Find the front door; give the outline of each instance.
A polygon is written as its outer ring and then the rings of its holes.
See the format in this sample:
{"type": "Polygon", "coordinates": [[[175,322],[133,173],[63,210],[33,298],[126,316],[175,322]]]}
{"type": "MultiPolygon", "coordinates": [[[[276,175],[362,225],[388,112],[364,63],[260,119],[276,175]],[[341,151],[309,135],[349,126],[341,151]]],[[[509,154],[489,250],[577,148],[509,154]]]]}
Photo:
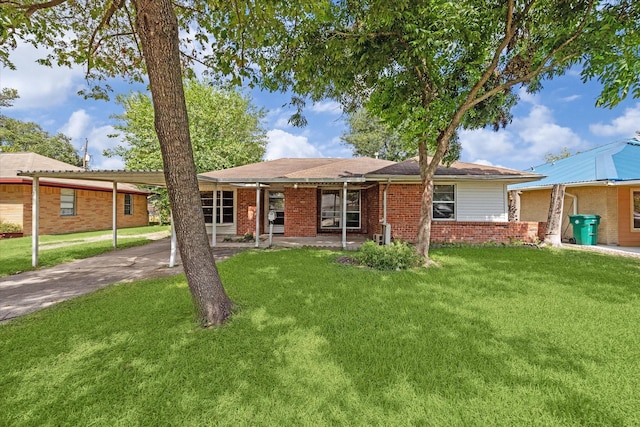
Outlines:
{"type": "MultiPolygon", "coordinates": [[[[274,234],[280,234],[284,233],[284,216],[285,200],[283,191],[268,191],[268,209],[267,214],[269,211],[273,211],[276,213],[276,217],[273,223],[273,230],[274,234]]],[[[265,228],[265,232],[269,232],[269,222],[266,214],[265,217],[266,221],[265,228]]]]}

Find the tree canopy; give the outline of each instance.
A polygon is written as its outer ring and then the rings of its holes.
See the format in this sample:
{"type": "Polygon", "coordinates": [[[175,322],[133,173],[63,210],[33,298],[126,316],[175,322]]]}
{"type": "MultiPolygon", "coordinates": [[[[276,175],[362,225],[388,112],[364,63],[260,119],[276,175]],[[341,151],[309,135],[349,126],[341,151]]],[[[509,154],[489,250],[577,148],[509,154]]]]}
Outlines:
{"type": "Polygon", "coordinates": [[[71,142],[71,138],[61,133],[55,135],[51,135],[43,129],[37,123],[22,121],[2,115],[0,115],[0,152],[32,152],[76,166],[82,166],[82,158],[74,147],[71,142]]]}
{"type": "Polygon", "coordinates": [[[365,108],[361,108],[349,114],[347,120],[348,127],[341,137],[342,140],[346,145],[351,147],[355,156],[360,156],[373,157],[395,161],[400,161],[405,160],[417,154],[414,147],[402,138],[401,133],[388,127],[378,118],[369,114],[365,108]]]}
{"type": "Polygon", "coordinates": [[[540,90],[543,81],[565,73],[571,68],[580,70],[585,80],[595,78],[604,85],[598,105],[613,106],[628,95],[640,96],[640,83],[637,77],[640,70],[640,2],[629,0],[612,1],[582,0],[567,2],[559,0],[493,1],[466,0],[462,1],[430,0],[400,3],[381,0],[340,0],[325,4],[322,12],[301,20],[291,27],[286,43],[263,63],[266,75],[265,84],[275,88],[285,87],[313,100],[329,97],[339,100],[347,111],[363,105],[393,127],[404,126],[404,133],[416,142],[424,188],[417,248],[428,259],[433,179],[436,169],[450,150],[452,140],[459,128],[480,128],[491,124],[496,128],[507,125],[511,120],[510,109],[518,100],[512,89],[519,84],[531,91],[540,90]]]}
{"type": "MultiPolygon", "coordinates": [[[[250,99],[234,90],[218,87],[210,82],[188,79],[185,83],[185,96],[196,169],[198,173],[238,166],[259,161],[263,158],[267,141],[266,132],[261,123],[265,113],[254,105],[250,99]]],[[[109,156],[116,155],[122,157],[128,169],[162,169],[162,163],[158,139],[154,129],[154,112],[151,98],[147,93],[136,92],[126,95],[119,95],[116,100],[124,109],[123,113],[114,117],[119,121],[114,127],[123,134],[124,143],[104,153],[109,156]]]]}

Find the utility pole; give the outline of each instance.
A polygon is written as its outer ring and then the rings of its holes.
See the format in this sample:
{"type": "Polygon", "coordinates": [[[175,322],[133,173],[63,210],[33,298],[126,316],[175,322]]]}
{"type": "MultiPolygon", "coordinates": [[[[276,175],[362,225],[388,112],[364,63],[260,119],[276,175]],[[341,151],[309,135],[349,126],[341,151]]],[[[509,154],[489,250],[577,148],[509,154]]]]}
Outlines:
{"type": "Polygon", "coordinates": [[[89,139],[85,138],[84,152],[83,157],[83,168],[84,170],[88,170],[88,162],[89,164],[91,158],[89,154],[88,153],[88,140],[89,139]]]}

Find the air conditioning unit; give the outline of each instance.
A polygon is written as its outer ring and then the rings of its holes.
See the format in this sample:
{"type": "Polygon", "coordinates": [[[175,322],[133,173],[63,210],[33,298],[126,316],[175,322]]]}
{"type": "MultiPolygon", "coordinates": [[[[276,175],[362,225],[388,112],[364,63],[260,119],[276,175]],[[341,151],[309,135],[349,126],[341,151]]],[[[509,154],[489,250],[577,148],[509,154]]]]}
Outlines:
{"type": "Polygon", "coordinates": [[[390,244],[391,240],[391,224],[387,223],[383,223],[381,224],[382,228],[382,244],[386,245],[390,244]]]}

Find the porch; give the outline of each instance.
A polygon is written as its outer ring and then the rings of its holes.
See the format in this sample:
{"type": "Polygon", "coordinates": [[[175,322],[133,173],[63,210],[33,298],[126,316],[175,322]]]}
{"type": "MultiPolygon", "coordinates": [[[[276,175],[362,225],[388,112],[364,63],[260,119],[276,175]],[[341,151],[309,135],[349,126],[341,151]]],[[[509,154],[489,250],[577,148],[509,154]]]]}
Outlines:
{"type": "MultiPolygon", "coordinates": [[[[307,247],[343,250],[343,241],[341,235],[321,235],[314,237],[287,237],[280,235],[273,235],[271,248],[302,248],[307,247]]],[[[269,234],[261,234],[258,244],[253,240],[245,240],[240,236],[217,236],[215,244],[215,248],[269,248],[269,234]]],[[[347,235],[345,250],[357,250],[368,238],[363,235],[347,235]]]]}

